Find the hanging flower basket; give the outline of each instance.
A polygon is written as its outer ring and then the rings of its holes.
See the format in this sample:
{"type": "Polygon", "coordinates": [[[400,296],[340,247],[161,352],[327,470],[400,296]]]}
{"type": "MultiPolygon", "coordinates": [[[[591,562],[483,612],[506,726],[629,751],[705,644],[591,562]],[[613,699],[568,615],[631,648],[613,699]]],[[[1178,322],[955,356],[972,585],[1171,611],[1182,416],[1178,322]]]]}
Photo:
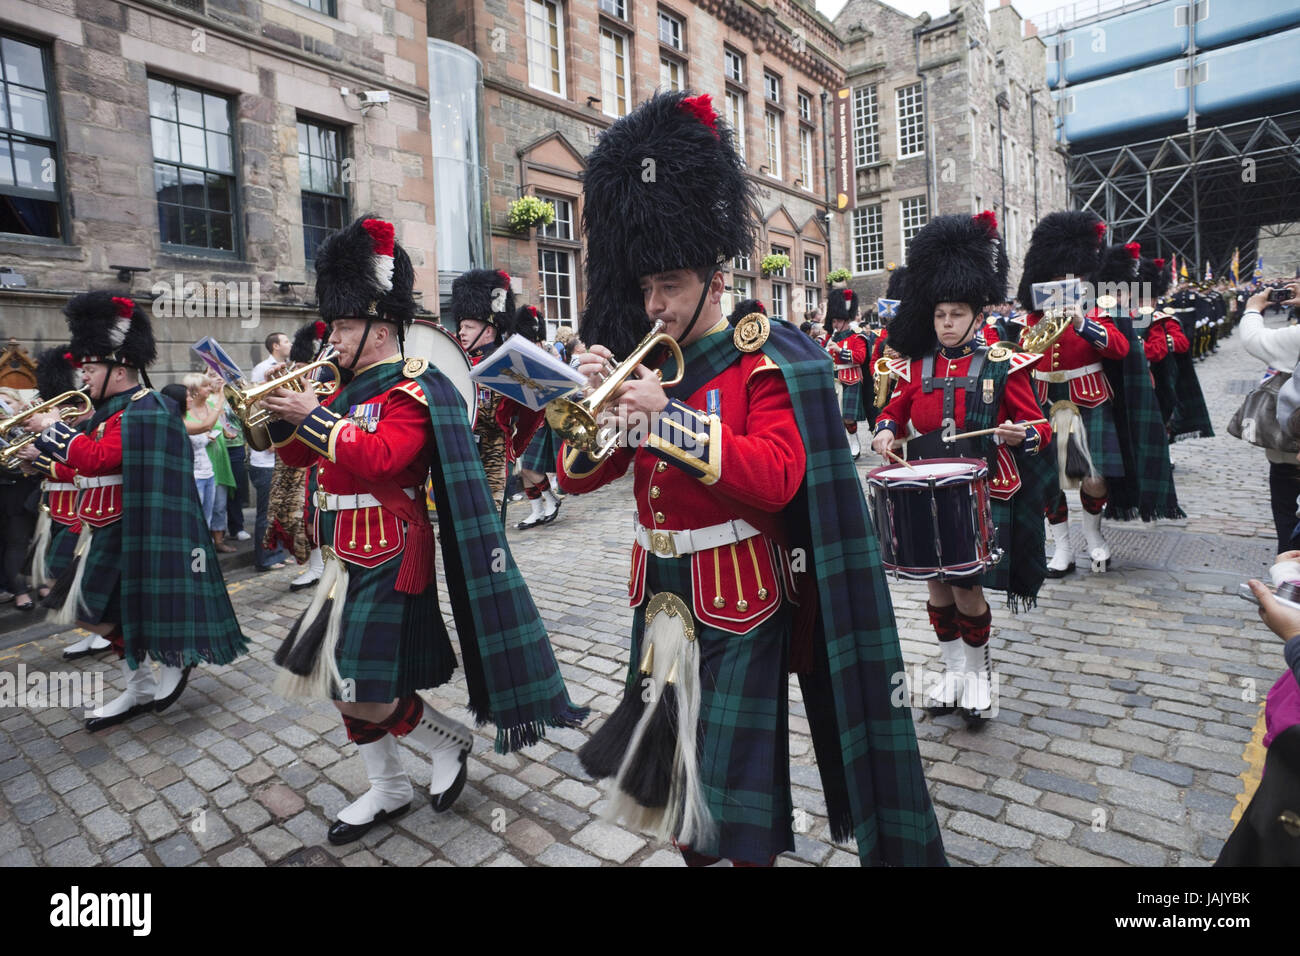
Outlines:
{"type": "Polygon", "coordinates": [[[827,273],[827,282],[833,288],[848,282],[851,277],[849,270],[845,268],[838,268],[827,273]]]}
{"type": "Polygon", "coordinates": [[[784,254],[769,254],[761,260],[760,266],[763,276],[767,277],[775,273],[781,272],[789,267],[791,263],[789,256],[784,254]]]}
{"type": "Polygon", "coordinates": [[[554,221],[554,208],[553,204],[533,196],[524,196],[511,202],[508,208],[507,220],[511,229],[517,232],[523,232],[538,225],[551,225],[554,221]]]}

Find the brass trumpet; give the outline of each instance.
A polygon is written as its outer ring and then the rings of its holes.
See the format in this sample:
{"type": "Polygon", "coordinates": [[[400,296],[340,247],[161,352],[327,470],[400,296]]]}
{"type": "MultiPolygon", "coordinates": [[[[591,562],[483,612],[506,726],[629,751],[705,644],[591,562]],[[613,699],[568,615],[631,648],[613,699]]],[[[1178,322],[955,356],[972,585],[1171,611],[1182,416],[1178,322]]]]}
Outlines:
{"type": "Polygon", "coordinates": [[[889,359],[883,356],[876,360],[873,369],[873,382],[874,386],[873,403],[877,410],[883,409],[888,402],[891,394],[895,377],[888,367],[889,359]]]}
{"type": "MultiPolygon", "coordinates": [[[[69,423],[89,413],[93,406],[85,388],[78,390],[65,392],[15,415],[0,420],[0,435],[5,437],[15,428],[20,426],[30,417],[58,408],[58,414],[64,422],[69,423]]],[[[20,450],[36,440],[38,432],[27,432],[11,441],[6,438],[0,437],[0,441],[7,442],[0,449],[0,467],[11,470],[18,466],[17,454],[20,450]]]]}
{"type": "Polygon", "coordinates": [[[1038,323],[1031,327],[1027,327],[1022,331],[1019,341],[1019,346],[1023,351],[1044,354],[1053,346],[1071,325],[1072,318],[1062,312],[1049,312],[1044,314],[1038,323]]]}
{"type": "Polygon", "coordinates": [[[563,398],[552,401],[547,405],[546,422],[572,447],[583,452],[593,460],[602,460],[610,454],[617,445],[618,436],[614,435],[602,443],[597,418],[612,404],[613,396],[652,350],[661,344],[667,346],[676,359],[678,370],[677,377],[661,383],[666,388],[680,383],[684,372],[684,360],[679,346],[671,336],[662,332],[665,323],[657,321],[649,333],[625,360],[613,369],[609,377],[589,395],[578,401],[563,398]]]}
{"type": "Polygon", "coordinates": [[[272,443],[267,427],[274,415],[259,405],[260,401],[275,390],[282,387],[294,391],[305,391],[302,380],[308,374],[327,366],[333,370],[334,382],[309,382],[318,395],[329,394],[336,388],[339,381],[339,370],[330,358],[322,358],[257,385],[243,383],[239,385],[227,384],[224,388],[224,394],[232,411],[244,426],[246,443],[256,451],[265,451],[272,443]]]}

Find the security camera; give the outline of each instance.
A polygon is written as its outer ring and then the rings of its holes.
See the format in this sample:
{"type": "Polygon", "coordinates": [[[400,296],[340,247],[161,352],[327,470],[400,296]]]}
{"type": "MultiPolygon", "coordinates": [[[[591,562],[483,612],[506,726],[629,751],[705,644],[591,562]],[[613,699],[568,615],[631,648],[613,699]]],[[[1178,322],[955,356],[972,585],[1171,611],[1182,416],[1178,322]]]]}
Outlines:
{"type": "Polygon", "coordinates": [[[389,102],[390,96],[389,91],[379,90],[374,90],[370,91],[361,91],[357,94],[360,104],[364,106],[372,106],[378,104],[385,104],[389,102]]]}

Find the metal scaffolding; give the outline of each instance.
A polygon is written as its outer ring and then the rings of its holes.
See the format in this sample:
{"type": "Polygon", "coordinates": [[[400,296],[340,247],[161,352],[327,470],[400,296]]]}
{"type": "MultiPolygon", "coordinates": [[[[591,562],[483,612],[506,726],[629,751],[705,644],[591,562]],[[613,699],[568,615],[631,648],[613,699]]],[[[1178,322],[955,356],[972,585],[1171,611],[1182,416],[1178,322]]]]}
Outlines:
{"type": "Polygon", "coordinates": [[[1300,220],[1300,110],[1077,154],[1070,157],[1069,188],[1077,208],[1095,211],[1111,226],[1110,242],[1140,241],[1145,254],[1169,258],[1172,253],[1202,274],[1208,259],[1216,277],[1228,274],[1234,249],[1240,249],[1241,272],[1245,276],[1256,261],[1258,232],[1300,220]]]}

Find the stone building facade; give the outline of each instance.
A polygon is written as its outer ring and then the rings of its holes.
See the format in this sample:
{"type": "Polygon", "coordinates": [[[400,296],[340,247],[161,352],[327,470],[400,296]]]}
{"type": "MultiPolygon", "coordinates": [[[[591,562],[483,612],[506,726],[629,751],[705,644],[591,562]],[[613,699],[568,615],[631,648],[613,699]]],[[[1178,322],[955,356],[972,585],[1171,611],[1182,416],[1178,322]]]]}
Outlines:
{"type": "Polygon", "coordinates": [[[472,0],[467,3],[429,3],[429,35],[467,48],[481,60],[492,265],[512,274],[518,298],[544,310],[551,332],[561,324],[575,325],[584,305],[581,175],[585,159],[603,128],[660,89],[681,88],[711,94],[717,111],[741,131],[763,225],[759,244],[747,261],[734,262],[730,282],[738,296],[753,295],[789,319],[801,320],[809,305],[823,302],[827,269],[844,263],[847,234],[827,225],[828,198],[823,94],[841,84],[840,42],[810,0],[472,0]],[[511,231],[507,221],[509,203],[526,194],[553,201],[557,214],[554,224],[522,232],[511,231]],[[774,251],[787,253],[792,263],[783,275],[762,275],[762,256],[774,251]]]}
{"type": "Polygon", "coordinates": [[[4,0],[0,5],[0,50],[11,103],[23,96],[24,115],[5,118],[0,137],[14,144],[16,182],[0,181],[6,211],[0,233],[0,341],[13,337],[33,349],[67,340],[60,309],[71,293],[104,288],[153,304],[154,327],[161,346],[154,382],[161,384],[198,365],[188,346],[212,334],[247,368],[266,355],[260,343],[271,330],[290,331],[314,315],[311,252],[323,234],[366,211],[392,220],[415,265],[417,288],[436,288],[428,97],[425,5],[417,0],[175,0],[4,0]],[[386,91],[388,103],[363,107],[357,91],[386,91]]]}
{"type": "Polygon", "coordinates": [[[845,43],[846,86],[851,97],[855,207],[845,212],[850,237],[851,283],[867,303],[884,294],[890,268],[906,262],[906,244],[932,216],[992,209],[1002,227],[1011,264],[1009,286],[1014,290],[1030,234],[1039,217],[1068,206],[1065,153],[1053,142],[1053,102],[1045,92],[1045,46],[1008,2],[985,15],[980,5],[952,0],[949,14],[932,20],[926,13],[914,19],[877,0],[849,0],[834,22],[845,43]]]}

